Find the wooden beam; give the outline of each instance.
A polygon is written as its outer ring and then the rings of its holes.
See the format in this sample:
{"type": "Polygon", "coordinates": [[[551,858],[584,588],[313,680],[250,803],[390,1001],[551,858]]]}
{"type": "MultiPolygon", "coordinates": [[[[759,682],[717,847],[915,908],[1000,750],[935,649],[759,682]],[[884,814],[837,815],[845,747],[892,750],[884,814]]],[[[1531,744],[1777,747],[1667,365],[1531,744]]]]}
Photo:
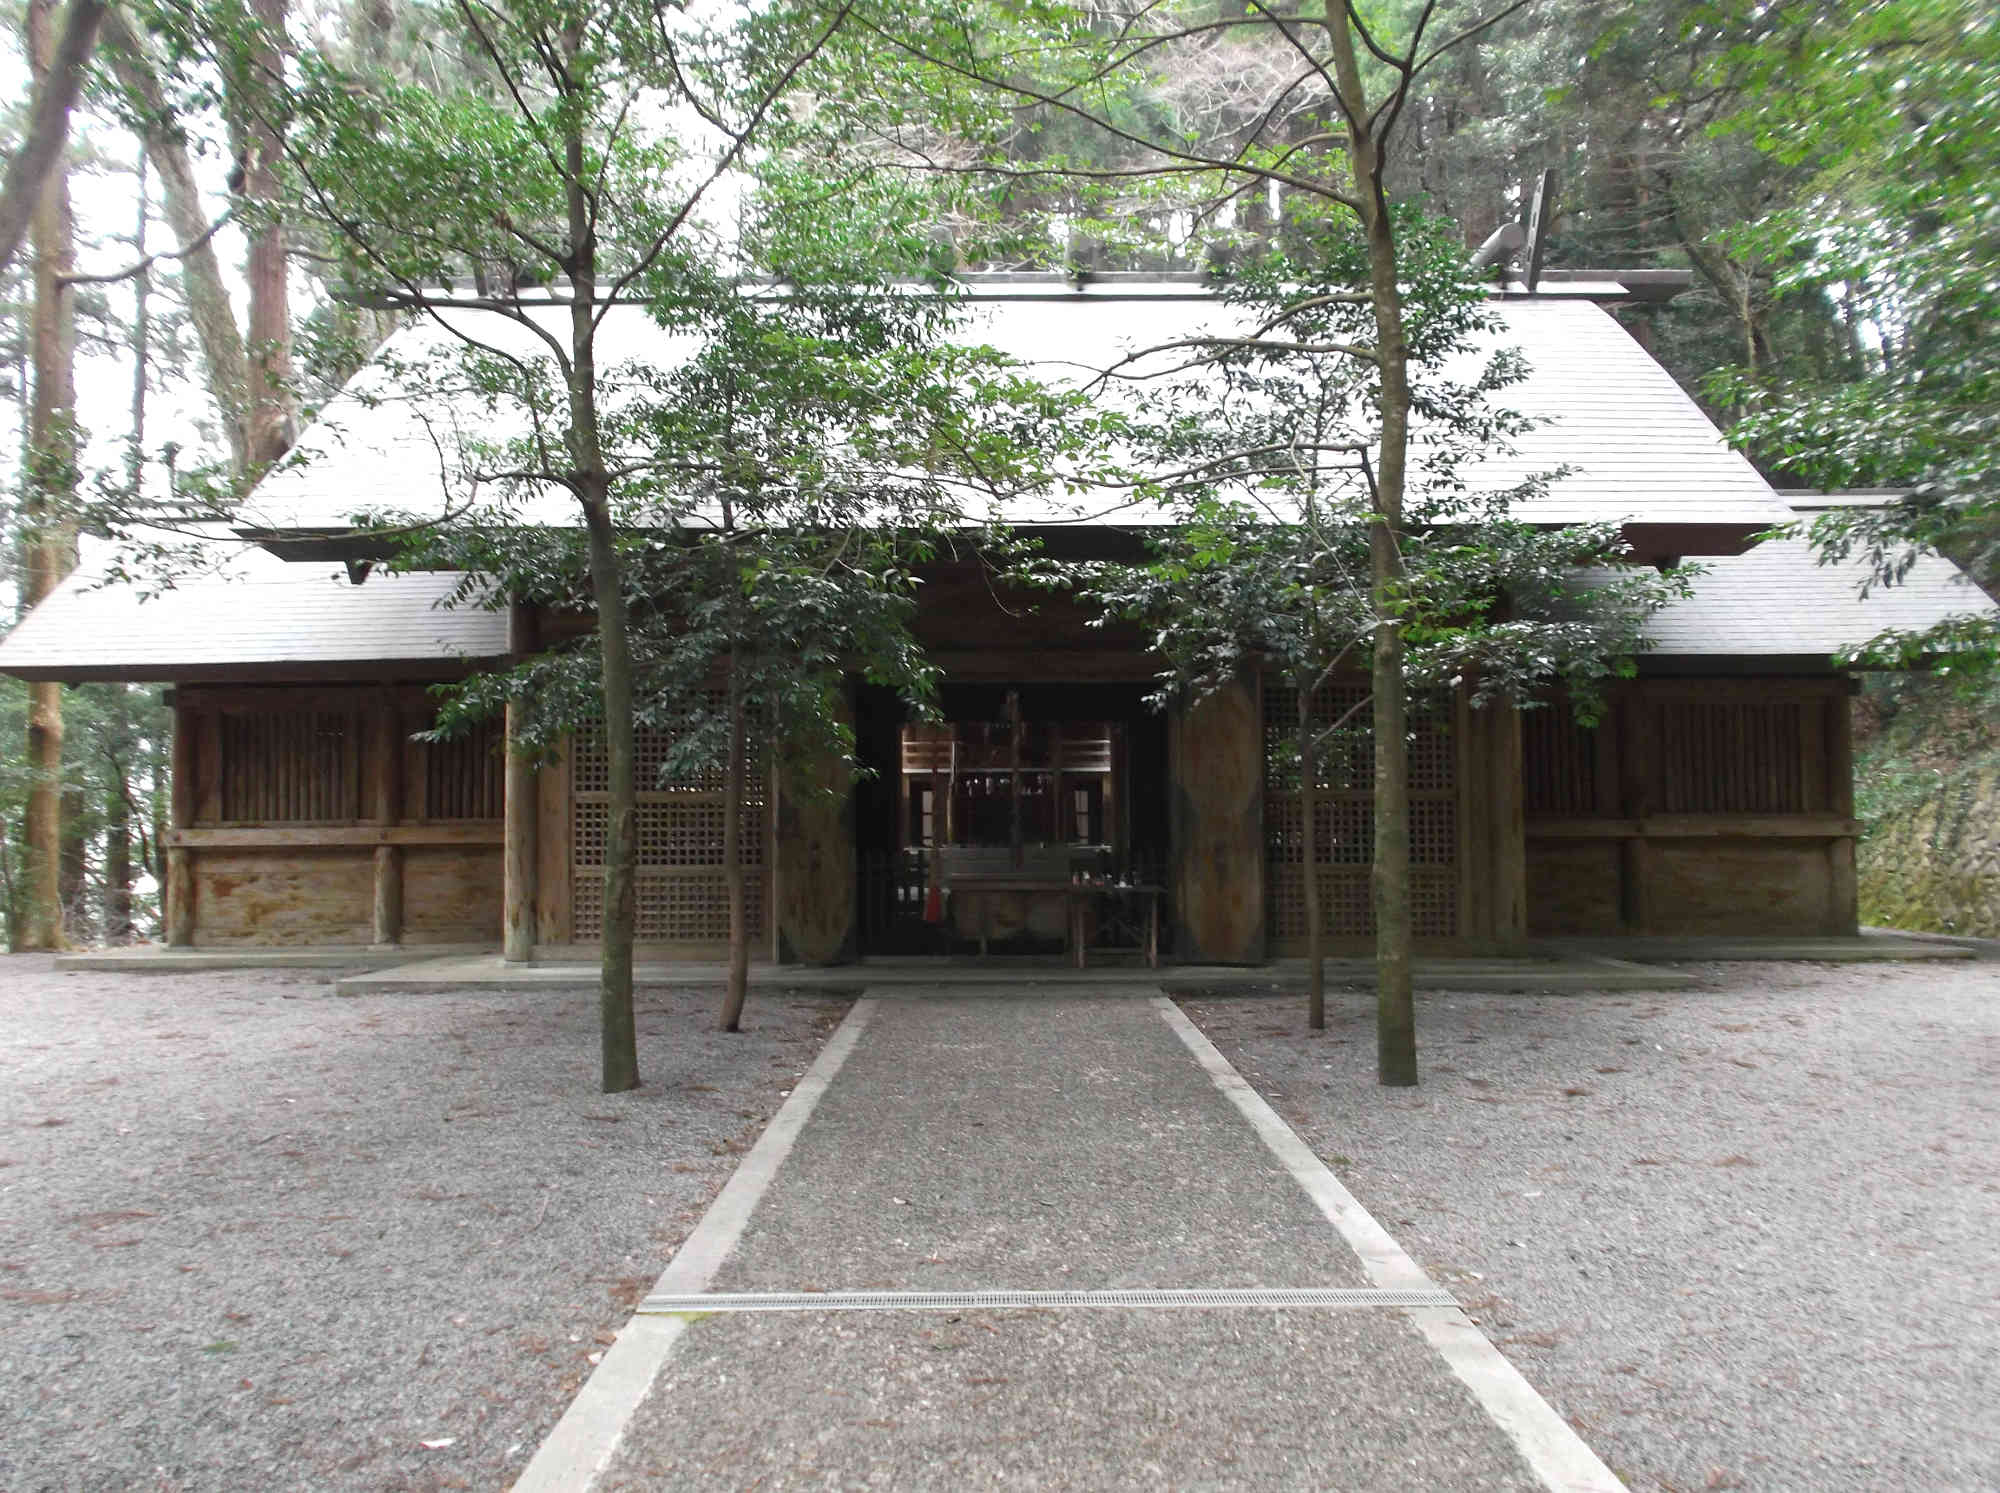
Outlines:
{"type": "Polygon", "coordinates": [[[429,824],[373,825],[280,825],[172,830],[167,837],[168,848],[203,849],[301,849],[394,846],[500,846],[505,840],[504,821],[465,821],[429,824]]]}
{"type": "Polygon", "coordinates": [[[1818,839],[1851,837],[1859,832],[1859,822],[1845,816],[1821,814],[1775,815],[1681,814],[1619,819],[1538,819],[1526,821],[1526,835],[1529,840],[1680,839],[1818,839]]]}

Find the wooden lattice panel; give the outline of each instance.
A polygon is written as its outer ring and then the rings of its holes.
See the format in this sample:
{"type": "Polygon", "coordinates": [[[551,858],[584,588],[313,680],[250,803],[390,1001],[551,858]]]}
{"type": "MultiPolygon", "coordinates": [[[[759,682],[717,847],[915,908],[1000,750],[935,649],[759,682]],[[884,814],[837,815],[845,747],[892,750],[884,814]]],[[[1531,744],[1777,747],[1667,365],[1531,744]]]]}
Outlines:
{"type": "Polygon", "coordinates": [[[1560,701],[1521,711],[1524,807],[1528,817],[1590,817],[1598,812],[1599,799],[1597,731],[1580,725],[1566,701],[1560,701]]]}
{"type": "Polygon", "coordinates": [[[221,820],[233,824],[332,823],[355,821],[361,814],[359,732],[355,717],[345,712],[248,711],[223,714],[220,729],[221,820]]]}
{"type": "Polygon", "coordinates": [[[1659,806],[1664,813],[1802,813],[1808,809],[1803,738],[1805,705],[1797,701],[1772,703],[1679,701],[1658,706],[1656,753],[1659,806]]]}
{"type": "MultiPolygon", "coordinates": [[[[676,738],[675,733],[641,729],[634,744],[637,817],[636,937],[643,942],[719,944],[729,937],[724,839],[727,818],[723,772],[717,767],[685,780],[660,779],[676,738]]],[[[579,737],[571,757],[572,937],[585,942],[601,939],[603,928],[603,872],[609,815],[607,764],[601,736],[579,737]]],[[[746,914],[751,939],[761,938],[766,927],[768,890],[768,813],[763,746],[753,741],[747,752],[739,854],[746,873],[746,914]]]]}
{"type": "MultiPolygon", "coordinates": [[[[1373,723],[1366,686],[1341,682],[1314,692],[1313,721],[1323,727],[1347,718],[1315,755],[1319,790],[1314,829],[1323,933],[1330,938],[1372,937],[1374,921],[1370,872],[1373,856],[1373,723]]],[[[1457,742],[1447,701],[1412,709],[1409,760],[1411,808],[1412,917],[1415,934],[1428,939],[1458,934],[1458,862],[1457,742]]],[[[1267,928],[1274,941],[1296,941],[1306,937],[1300,766],[1297,749],[1298,691],[1268,680],[1264,686],[1265,806],[1267,928]]]]}
{"type": "Polygon", "coordinates": [[[423,744],[422,767],[424,782],[423,816],[430,820],[469,820],[498,819],[504,814],[504,775],[503,732],[499,721],[482,723],[465,736],[423,744]]]}

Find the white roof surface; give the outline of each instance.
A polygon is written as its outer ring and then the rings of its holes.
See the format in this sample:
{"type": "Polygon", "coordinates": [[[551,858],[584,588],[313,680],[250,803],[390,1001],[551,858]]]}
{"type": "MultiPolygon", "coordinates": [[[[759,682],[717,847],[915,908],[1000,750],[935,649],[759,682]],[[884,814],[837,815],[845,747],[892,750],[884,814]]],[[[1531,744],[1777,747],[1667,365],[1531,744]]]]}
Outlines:
{"type": "Polygon", "coordinates": [[[247,666],[299,667],[304,672],[334,672],[351,663],[381,672],[440,677],[456,672],[460,659],[490,659],[506,655],[508,613],[472,607],[443,608],[437,604],[459,581],[457,573],[372,574],[357,588],[338,564],[284,563],[260,551],[231,557],[220,569],[145,601],[128,585],[103,585],[90,567],[74,573],[0,642],[0,671],[32,677],[166,679],[225,672],[247,666]]]}
{"type": "MultiPolygon", "coordinates": [[[[1516,454],[1487,462],[1473,477],[1478,486],[1495,488],[1562,467],[1573,469],[1541,502],[1515,510],[1520,518],[1547,523],[1594,521],[1765,528],[1790,517],[1786,507],[1665,371],[1602,308],[1581,299],[1497,299],[1492,308],[1504,327],[1494,345],[1519,347],[1532,372],[1499,401],[1545,423],[1519,441],[1516,454]]],[[[364,371],[300,440],[304,464],[273,472],[256,493],[247,523],[259,529],[340,530],[359,512],[438,513],[470,497],[453,456],[460,434],[485,434],[465,409],[420,409],[404,398],[379,365],[364,371]]],[[[1228,331],[1239,314],[1188,285],[1120,286],[1069,291],[1053,285],[987,291],[969,301],[963,341],[991,343],[1049,382],[1075,384],[1137,350],[1207,331],[1228,331]]],[[[657,365],[685,354],[686,342],[662,331],[637,307],[616,307],[600,331],[600,368],[610,380],[619,363],[657,365]]],[[[1094,522],[1130,525],[1154,521],[1153,515],[1096,501],[1038,498],[1014,501],[996,516],[1018,524],[1094,522]]],[[[490,312],[451,313],[468,332],[522,354],[545,356],[532,336],[490,312]]],[[[410,362],[457,341],[427,321],[398,332],[384,351],[410,362]]],[[[576,509],[566,494],[550,490],[522,516],[539,523],[574,524],[576,509]]]]}
{"type": "Polygon", "coordinates": [[[1693,595],[1656,613],[1647,625],[1650,655],[1825,656],[1860,645],[1886,630],[1920,631],[1956,614],[2000,614],[2000,610],[1953,562],[1934,555],[1919,556],[1902,583],[1859,593],[1869,571],[1861,559],[1817,565],[1805,538],[1767,540],[1740,556],[1701,560],[1709,571],[1697,581],[1693,595]]]}

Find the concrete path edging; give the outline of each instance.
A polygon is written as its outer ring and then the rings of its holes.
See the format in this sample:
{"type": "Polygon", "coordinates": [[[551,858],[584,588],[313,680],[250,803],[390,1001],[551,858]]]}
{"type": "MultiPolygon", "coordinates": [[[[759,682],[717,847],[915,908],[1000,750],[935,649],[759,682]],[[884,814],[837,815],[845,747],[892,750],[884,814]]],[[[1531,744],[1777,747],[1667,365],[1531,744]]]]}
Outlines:
{"type": "MultiPolygon", "coordinates": [[[[1626,1493],[1625,1484],[1602,1463],[1580,1437],[1458,1307],[1405,1308],[1422,1333],[1547,1487],[1560,1493],[1626,1493]]],[[[1153,1005],[1212,1080],[1360,1258],[1378,1288],[1405,1290],[1440,1289],[1172,1000],[1162,994],[1153,1005]]]]}
{"type": "MultiPolygon", "coordinates": [[[[514,1493],[587,1493],[610,1464],[624,1433],[693,1316],[640,1314],[626,1325],[513,1485],[514,1493]]],[[[825,1092],[849,1057],[877,1007],[874,1000],[857,1001],[653,1286],[652,1296],[703,1293],[739,1240],[751,1216],[825,1092]]]]}

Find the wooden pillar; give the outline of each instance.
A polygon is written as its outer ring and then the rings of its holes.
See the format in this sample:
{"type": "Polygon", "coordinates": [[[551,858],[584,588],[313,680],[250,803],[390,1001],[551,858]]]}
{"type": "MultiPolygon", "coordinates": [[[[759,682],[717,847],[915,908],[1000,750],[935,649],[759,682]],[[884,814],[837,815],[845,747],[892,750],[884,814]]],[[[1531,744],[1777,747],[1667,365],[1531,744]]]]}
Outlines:
{"type": "MultiPolygon", "coordinates": [[[[183,831],[194,823],[197,793],[196,741],[197,719],[189,707],[177,702],[174,708],[170,793],[170,821],[173,831],[183,831]]],[[[192,947],[195,935],[195,914],[192,851],[181,844],[170,844],[166,852],[165,935],[168,947],[192,947]]]]}
{"type": "MultiPolygon", "coordinates": [[[[1852,714],[1851,696],[1844,689],[1824,701],[1824,738],[1828,812],[1852,820],[1854,810],[1852,714]]],[[[1828,843],[1828,887],[1827,932],[1835,936],[1859,935],[1856,838],[1852,834],[1836,837],[1828,843]]]]}
{"type": "Polygon", "coordinates": [[[1253,677],[1228,685],[1194,706],[1175,712],[1169,733],[1175,900],[1179,953],[1187,961],[1254,964],[1266,958],[1265,867],[1263,836],[1263,738],[1257,682],[1253,677]]]}
{"type": "MultiPolygon", "coordinates": [[[[394,695],[386,692],[367,715],[366,747],[363,764],[363,812],[371,823],[387,826],[398,822],[401,803],[401,723],[394,695]]],[[[378,947],[400,944],[403,928],[403,851],[398,845],[379,844],[374,853],[372,939],[378,947]]]]}
{"type": "MultiPolygon", "coordinates": [[[[1653,708],[1641,684],[1635,682],[1619,692],[1616,705],[1619,740],[1619,790],[1621,817],[1641,821],[1652,812],[1655,775],[1654,749],[1657,731],[1653,708]]],[[[1620,918],[1624,933],[1643,934],[1651,931],[1652,914],[1649,905],[1650,853],[1643,835],[1619,840],[1620,918]]]]}
{"type": "Polygon", "coordinates": [[[512,963],[532,962],[537,927],[539,847],[538,838],[540,798],[538,776],[530,759],[517,750],[517,708],[510,705],[506,714],[503,891],[503,960],[512,963]]]}
{"type": "Polygon", "coordinates": [[[1496,702],[1485,713],[1490,717],[1484,737],[1487,748],[1487,842],[1491,881],[1485,897],[1491,937],[1504,946],[1518,944],[1527,937],[1525,799],[1522,722],[1520,710],[1509,702],[1496,702]]]}
{"type": "MultiPolygon", "coordinates": [[[[776,896],[776,957],[782,962],[828,965],[851,961],[857,952],[856,843],[853,818],[853,801],[845,764],[837,757],[827,757],[794,769],[796,776],[778,781],[775,846],[776,896]]],[[[942,830],[942,806],[934,796],[934,826],[942,830]]],[[[852,711],[843,701],[843,714],[852,711]]]]}
{"type": "Polygon", "coordinates": [[[373,940],[377,946],[392,946],[400,942],[403,923],[403,855],[401,847],[393,845],[379,845],[374,851],[373,940]]]}
{"type": "MultiPolygon", "coordinates": [[[[519,750],[519,709],[510,703],[505,715],[504,839],[503,862],[503,960],[512,963],[531,963],[538,930],[541,801],[538,775],[530,759],[519,750]]],[[[539,641],[532,607],[515,600],[509,611],[509,652],[517,661],[536,651],[539,641]]]]}

